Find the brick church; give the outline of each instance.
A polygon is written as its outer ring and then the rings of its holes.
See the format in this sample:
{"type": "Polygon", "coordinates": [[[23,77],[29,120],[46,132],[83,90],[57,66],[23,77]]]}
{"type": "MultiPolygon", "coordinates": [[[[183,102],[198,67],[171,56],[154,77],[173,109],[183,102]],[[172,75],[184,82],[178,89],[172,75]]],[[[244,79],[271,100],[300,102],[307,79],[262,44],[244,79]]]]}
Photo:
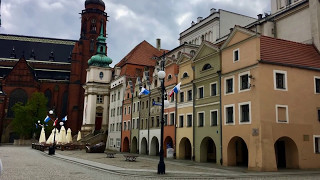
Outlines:
{"type": "Polygon", "coordinates": [[[88,67],[88,61],[97,51],[97,39],[102,28],[104,31],[102,36],[106,37],[106,24],[108,16],[105,10],[105,3],[101,0],[85,0],[85,8],[81,13],[81,26],[79,41],[50,38],[4,34],[0,34],[0,132],[2,136],[1,142],[13,142],[15,135],[10,124],[14,116],[12,109],[13,105],[18,102],[26,103],[29,97],[35,92],[43,92],[48,100],[47,106],[48,110],[53,109],[56,115],[60,119],[68,114],[68,120],[66,126],[71,128],[74,133],[81,129],[83,114],[84,89],[83,86],[86,81],[86,71],[88,67]]]}

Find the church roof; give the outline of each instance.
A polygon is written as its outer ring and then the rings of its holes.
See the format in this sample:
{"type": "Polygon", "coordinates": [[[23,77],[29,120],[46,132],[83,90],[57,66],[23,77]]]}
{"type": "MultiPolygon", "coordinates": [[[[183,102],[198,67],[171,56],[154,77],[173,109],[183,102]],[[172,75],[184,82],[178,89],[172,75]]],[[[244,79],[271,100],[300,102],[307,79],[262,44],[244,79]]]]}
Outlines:
{"type": "Polygon", "coordinates": [[[23,54],[27,59],[31,59],[33,53],[35,57],[34,60],[45,61],[49,61],[49,56],[53,53],[54,58],[50,61],[61,62],[68,62],[70,54],[72,51],[74,46],[77,41],[73,40],[68,40],[48,38],[39,37],[23,36],[18,35],[0,34],[0,58],[10,58],[14,48],[14,50],[16,55],[16,59],[19,59],[23,54]]]}

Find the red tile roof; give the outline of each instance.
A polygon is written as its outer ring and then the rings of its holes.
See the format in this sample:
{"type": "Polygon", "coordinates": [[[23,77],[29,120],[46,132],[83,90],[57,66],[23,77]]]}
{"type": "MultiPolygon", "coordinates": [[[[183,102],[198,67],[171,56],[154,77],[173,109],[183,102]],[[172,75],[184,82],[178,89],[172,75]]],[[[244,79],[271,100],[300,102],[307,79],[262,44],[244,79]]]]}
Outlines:
{"type": "Polygon", "coordinates": [[[144,40],[139,44],[124,57],[116,66],[121,67],[128,63],[131,64],[147,66],[155,66],[156,64],[156,60],[150,59],[155,56],[160,56],[162,55],[164,50],[160,50],[160,51],[156,48],[154,47],[146,41],[144,40]]]}
{"type": "Polygon", "coordinates": [[[304,68],[316,69],[320,70],[320,54],[314,46],[315,45],[311,45],[294,42],[265,36],[260,36],[261,56],[261,62],[272,63],[274,64],[285,65],[304,68]]]}

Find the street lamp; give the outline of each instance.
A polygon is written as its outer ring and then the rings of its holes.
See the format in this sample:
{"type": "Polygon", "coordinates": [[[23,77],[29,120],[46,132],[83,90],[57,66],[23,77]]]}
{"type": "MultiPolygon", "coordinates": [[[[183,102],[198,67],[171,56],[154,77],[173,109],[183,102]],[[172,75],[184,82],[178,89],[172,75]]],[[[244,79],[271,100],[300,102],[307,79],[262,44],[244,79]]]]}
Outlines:
{"type": "Polygon", "coordinates": [[[164,129],[164,109],[165,105],[167,108],[169,104],[168,100],[165,101],[165,90],[164,83],[166,72],[165,74],[164,67],[165,59],[165,55],[164,53],[160,62],[161,68],[162,69],[158,72],[158,76],[161,82],[161,97],[162,95],[161,104],[161,112],[160,116],[161,120],[161,137],[160,152],[160,158],[158,166],[158,174],[165,174],[165,170],[164,155],[163,143],[164,129]]]}
{"type": "MultiPolygon", "coordinates": [[[[50,155],[54,155],[55,153],[55,142],[56,130],[56,126],[54,126],[55,130],[54,128],[54,135],[52,147],[51,145],[49,148],[48,154],[50,155]]],[[[49,113],[50,120],[51,118],[54,122],[55,120],[53,118],[54,113],[53,110],[50,110],[49,113]]]]}

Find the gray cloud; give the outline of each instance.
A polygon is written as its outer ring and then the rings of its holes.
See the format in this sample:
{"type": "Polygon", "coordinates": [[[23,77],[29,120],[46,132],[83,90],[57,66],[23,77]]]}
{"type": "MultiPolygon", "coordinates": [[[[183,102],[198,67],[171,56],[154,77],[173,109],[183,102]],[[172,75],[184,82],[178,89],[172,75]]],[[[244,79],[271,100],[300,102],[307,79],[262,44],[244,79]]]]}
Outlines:
{"type": "MultiPolygon", "coordinates": [[[[156,38],[162,38],[162,48],[167,49],[172,49],[178,45],[179,33],[189,27],[191,22],[196,20],[198,16],[207,17],[211,8],[222,9],[249,16],[254,17],[258,14],[270,11],[270,1],[262,0],[165,0],[161,1],[139,0],[124,0],[120,1],[116,0],[104,0],[106,7],[106,11],[110,17],[107,26],[108,42],[108,56],[114,60],[114,64],[118,62],[135,46],[143,40],[147,40],[150,44],[155,45],[156,38]]],[[[2,25],[0,33],[57,38],[70,39],[78,39],[80,32],[80,17],[79,13],[84,9],[84,0],[2,0],[1,12],[2,14],[2,25]]]]}

